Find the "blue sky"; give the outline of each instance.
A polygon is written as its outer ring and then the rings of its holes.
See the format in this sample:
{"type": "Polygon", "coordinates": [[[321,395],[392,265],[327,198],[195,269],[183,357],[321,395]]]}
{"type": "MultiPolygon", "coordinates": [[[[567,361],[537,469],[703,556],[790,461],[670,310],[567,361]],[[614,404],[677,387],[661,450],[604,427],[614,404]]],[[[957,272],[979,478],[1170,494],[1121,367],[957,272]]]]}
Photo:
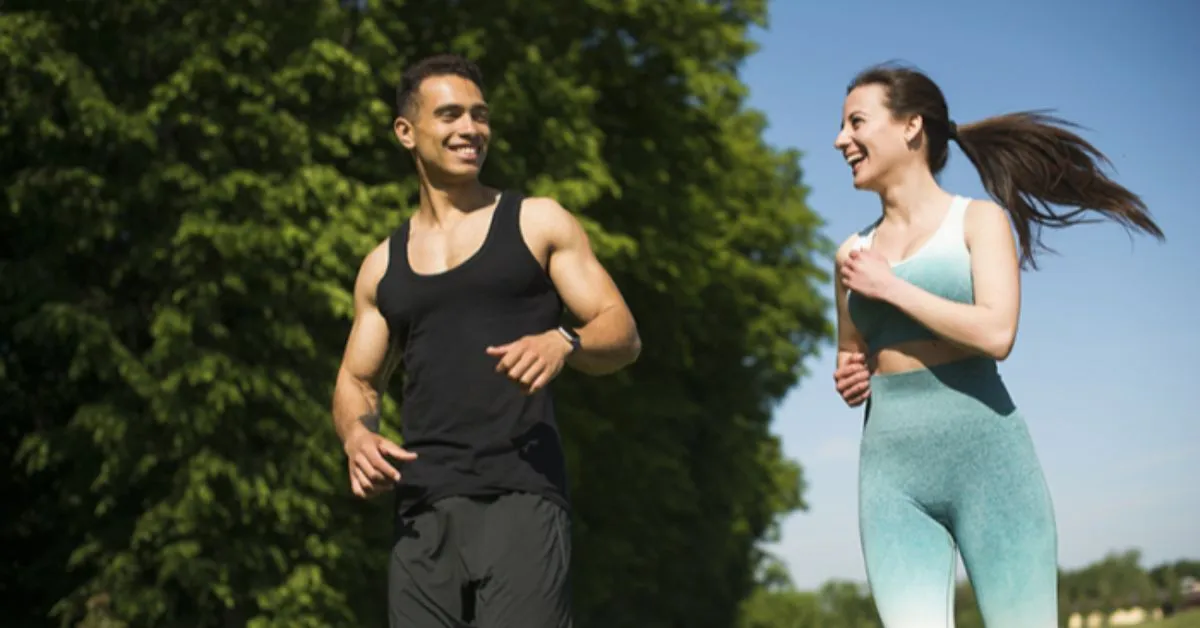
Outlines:
{"type": "MultiPolygon", "coordinates": [[[[853,190],[848,169],[832,147],[845,86],[857,70],[876,62],[900,58],[926,70],[945,91],[953,118],[960,124],[1008,111],[1047,108],[1092,130],[1083,133],[1111,157],[1119,180],[1143,196],[1169,239],[1163,245],[1146,236],[1131,240],[1119,226],[1107,223],[1046,233],[1046,240],[1060,255],[1043,257],[1040,271],[1025,274],[1021,323],[1015,352],[1000,370],[1028,421],[1056,503],[1062,565],[1076,568],[1115,550],[1140,547],[1148,564],[1184,556],[1200,559],[1200,500],[1196,496],[1200,477],[1199,342],[1196,302],[1200,221],[1199,87],[1194,62],[1200,58],[1200,3],[1115,0],[983,3],[874,0],[845,4],[775,0],[769,30],[755,34],[762,47],[742,70],[751,91],[749,105],[766,113],[772,123],[765,136],[770,145],[799,147],[812,207],[827,221],[826,233],[838,241],[879,214],[876,196],[853,190]]],[[[862,412],[844,407],[832,387],[833,351],[831,346],[808,364],[811,372],[777,410],[774,426],[788,453],[806,467],[810,511],[787,519],[782,541],[771,548],[786,559],[798,586],[813,589],[829,578],[865,579],[858,542],[856,507],[857,448],[862,412]]],[[[942,182],[952,192],[980,198],[985,195],[967,159],[954,148],[942,182]]]]}

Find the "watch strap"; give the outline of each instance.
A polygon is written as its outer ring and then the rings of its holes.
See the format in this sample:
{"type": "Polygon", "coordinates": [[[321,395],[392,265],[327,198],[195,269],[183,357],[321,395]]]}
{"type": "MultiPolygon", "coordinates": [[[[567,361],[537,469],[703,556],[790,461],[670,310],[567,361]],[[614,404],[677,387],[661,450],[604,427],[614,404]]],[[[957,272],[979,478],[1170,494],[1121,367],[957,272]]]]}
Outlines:
{"type": "Polygon", "coordinates": [[[571,354],[579,350],[581,346],[581,341],[578,333],[564,326],[560,326],[558,329],[559,333],[571,344],[571,354]]]}

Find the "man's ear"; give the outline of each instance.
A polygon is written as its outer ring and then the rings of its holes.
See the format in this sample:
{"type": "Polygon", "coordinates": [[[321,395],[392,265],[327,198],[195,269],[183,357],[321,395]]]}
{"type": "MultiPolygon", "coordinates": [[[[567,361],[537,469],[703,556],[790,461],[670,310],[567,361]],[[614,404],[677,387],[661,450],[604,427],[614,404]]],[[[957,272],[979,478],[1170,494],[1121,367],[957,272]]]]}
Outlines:
{"type": "Polygon", "coordinates": [[[394,121],[393,126],[395,135],[399,141],[406,149],[411,150],[415,147],[415,141],[413,125],[410,121],[402,116],[398,116],[394,121]]]}

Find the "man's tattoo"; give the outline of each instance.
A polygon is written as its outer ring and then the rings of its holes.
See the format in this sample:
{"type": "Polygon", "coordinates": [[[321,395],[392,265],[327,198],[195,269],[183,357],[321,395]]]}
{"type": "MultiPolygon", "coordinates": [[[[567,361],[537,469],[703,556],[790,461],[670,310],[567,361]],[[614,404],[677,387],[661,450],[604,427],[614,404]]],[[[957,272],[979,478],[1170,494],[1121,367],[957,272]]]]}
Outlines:
{"type": "Polygon", "coordinates": [[[371,432],[377,434],[380,432],[381,426],[381,415],[376,412],[370,412],[359,417],[359,421],[371,432]]]}

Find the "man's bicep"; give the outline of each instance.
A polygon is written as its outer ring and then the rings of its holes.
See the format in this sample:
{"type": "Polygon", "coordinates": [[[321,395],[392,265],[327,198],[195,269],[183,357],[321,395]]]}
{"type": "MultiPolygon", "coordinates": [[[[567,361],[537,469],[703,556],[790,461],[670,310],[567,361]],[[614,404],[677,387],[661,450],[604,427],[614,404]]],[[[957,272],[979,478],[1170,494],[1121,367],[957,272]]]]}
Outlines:
{"type": "Polygon", "coordinates": [[[385,375],[385,366],[387,362],[390,343],[387,323],[378,310],[373,307],[356,313],[347,342],[342,362],[342,370],[357,380],[377,386],[385,375]]]}
{"type": "Polygon", "coordinates": [[[579,222],[563,210],[564,216],[560,216],[554,247],[551,253],[548,270],[551,280],[571,313],[586,324],[602,312],[612,307],[626,307],[623,298],[613,279],[595,256],[585,232],[579,222]]]}
{"type": "Polygon", "coordinates": [[[385,250],[376,249],[364,262],[357,278],[354,293],[354,318],[345,348],[341,367],[342,371],[363,382],[377,385],[384,372],[389,350],[390,336],[387,322],[377,307],[375,289],[386,268],[385,250]]]}

